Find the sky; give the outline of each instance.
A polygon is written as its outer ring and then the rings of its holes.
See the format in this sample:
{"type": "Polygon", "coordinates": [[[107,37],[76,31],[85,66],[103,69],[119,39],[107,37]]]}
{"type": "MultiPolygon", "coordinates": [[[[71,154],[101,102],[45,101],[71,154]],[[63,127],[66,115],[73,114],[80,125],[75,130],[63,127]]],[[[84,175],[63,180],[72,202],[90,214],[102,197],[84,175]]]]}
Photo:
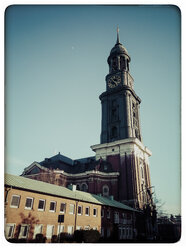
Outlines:
{"type": "Polygon", "coordinates": [[[166,5],[140,5],[136,6],[118,5],[107,6],[57,5],[51,6],[28,5],[12,5],[6,9],[5,18],[6,29],[5,42],[5,135],[5,172],[19,176],[25,168],[35,161],[39,162],[58,153],[74,159],[95,155],[90,146],[100,143],[101,123],[101,104],[98,96],[106,90],[105,76],[109,73],[107,61],[110,51],[116,42],[116,29],[118,24],[120,32],[120,41],[126,48],[131,58],[130,67],[130,72],[134,80],[134,89],[136,93],[142,100],[140,107],[140,114],[143,144],[151,150],[150,165],[151,183],[155,188],[156,198],[164,204],[161,209],[166,213],[180,214],[180,179],[181,175],[180,140],[181,133],[180,124],[181,79],[180,72],[181,68],[180,41],[180,12],[177,7],[166,5]]]}

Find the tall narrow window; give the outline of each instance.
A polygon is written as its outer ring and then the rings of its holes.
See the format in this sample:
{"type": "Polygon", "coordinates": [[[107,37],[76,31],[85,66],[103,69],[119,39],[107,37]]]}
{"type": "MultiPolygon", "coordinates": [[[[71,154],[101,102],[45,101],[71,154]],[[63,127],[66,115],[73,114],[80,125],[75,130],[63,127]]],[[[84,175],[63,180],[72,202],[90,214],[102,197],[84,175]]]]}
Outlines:
{"type": "Polygon", "coordinates": [[[115,127],[112,127],[111,132],[111,136],[112,138],[116,138],[117,136],[117,127],[113,126],[115,127]]]}
{"type": "Polygon", "coordinates": [[[97,208],[94,208],[93,211],[93,216],[96,217],[97,215],[97,208]]]}
{"type": "Polygon", "coordinates": [[[56,210],[56,202],[52,201],[51,200],[50,205],[49,211],[51,212],[55,212],[56,210]]]}
{"type": "Polygon", "coordinates": [[[45,200],[41,199],[40,198],[38,205],[38,211],[44,211],[45,205],[45,200]]]}
{"type": "Polygon", "coordinates": [[[104,227],[101,227],[101,237],[104,237],[104,227]]]}
{"type": "Polygon", "coordinates": [[[74,226],[68,226],[67,229],[68,234],[72,235],[73,234],[74,226]]]}
{"type": "Polygon", "coordinates": [[[46,236],[48,239],[52,239],[51,238],[54,232],[54,225],[47,225],[46,236]]]}
{"type": "Polygon", "coordinates": [[[19,239],[23,238],[27,238],[29,229],[29,225],[25,224],[24,224],[22,225],[21,226],[19,235],[19,239]]]}
{"type": "Polygon", "coordinates": [[[37,234],[41,234],[43,229],[43,225],[41,224],[37,224],[35,225],[34,234],[34,238],[35,238],[37,234]]]}
{"type": "Polygon", "coordinates": [[[144,178],[143,167],[141,165],[141,177],[144,178]]]}
{"type": "Polygon", "coordinates": [[[126,69],[125,66],[125,58],[124,57],[120,57],[120,68],[121,70],[125,70],[126,69]]]}
{"type": "Polygon", "coordinates": [[[115,108],[113,108],[111,112],[111,119],[112,121],[116,121],[117,119],[117,109],[115,108]]]}
{"type": "Polygon", "coordinates": [[[57,234],[64,233],[64,225],[58,224],[57,234]]]}
{"type": "Polygon", "coordinates": [[[28,197],[26,198],[25,209],[31,210],[29,209],[32,209],[33,203],[33,198],[28,197]]]}
{"type": "Polygon", "coordinates": [[[78,215],[82,215],[82,206],[79,205],[78,208],[78,215]]]}
{"type": "Polygon", "coordinates": [[[69,207],[69,214],[74,214],[74,208],[75,208],[74,204],[70,204],[69,207]]]}
{"type": "Polygon", "coordinates": [[[14,228],[15,228],[15,224],[6,224],[5,234],[6,238],[6,239],[13,238],[14,228]]]}
{"type": "Polygon", "coordinates": [[[102,207],[101,212],[101,216],[103,219],[104,215],[104,209],[102,207]]]}
{"type": "Polygon", "coordinates": [[[88,190],[88,185],[85,183],[84,182],[81,186],[81,191],[87,192],[88,190]]]}
{"type": "Polygon", "coordinates": [[[60,213],[65,213],[66,209],[66,204],[65,203],[61,203],[60,208],[60,213]]]}
{"type": "Polygon", "coordinates": [[[114,223],[119,223],[119,213],[118,212],[114,212],[114,223]]]}
{"type": "Polygon", "coordinates": [[[102,189],[103,195],[104,197],[108,197],[109,195],[109,187],[106,185],[104,185],[102,189]]]}
{"type": "Polygon", "coordinates": [[[85,215],[88,216],[89,216],[90,212],[90,208],[88,207],[86,207],[85,210],[85,215]]]}
{"type": "Polygon", "coordinates": [[[78,184],[76,184],[76,189],[79,190],[80,190],[80,185],[78,184]]]}

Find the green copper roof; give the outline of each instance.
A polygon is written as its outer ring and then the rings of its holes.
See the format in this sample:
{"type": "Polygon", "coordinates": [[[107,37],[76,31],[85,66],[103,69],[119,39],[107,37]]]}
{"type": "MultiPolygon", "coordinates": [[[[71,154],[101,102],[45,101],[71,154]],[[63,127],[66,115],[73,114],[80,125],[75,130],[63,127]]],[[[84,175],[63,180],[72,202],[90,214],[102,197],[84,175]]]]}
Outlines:
{"type": "Polygon", "coordinates": [[[109,206],[122,209],[133,211],[138,211],[126,205],[114,200],[104,197],[77,190],[73,191],[67,188],[44,182],[36,180],[26,178],[21,176],[17,176],[8,174],[5,174],[5,185],[26,190],[32,191],[40,193],[48,194],[60,197],[69,198],[74,200],[78,200],[86,202],[88,202],[96,204],[109,206]]]}

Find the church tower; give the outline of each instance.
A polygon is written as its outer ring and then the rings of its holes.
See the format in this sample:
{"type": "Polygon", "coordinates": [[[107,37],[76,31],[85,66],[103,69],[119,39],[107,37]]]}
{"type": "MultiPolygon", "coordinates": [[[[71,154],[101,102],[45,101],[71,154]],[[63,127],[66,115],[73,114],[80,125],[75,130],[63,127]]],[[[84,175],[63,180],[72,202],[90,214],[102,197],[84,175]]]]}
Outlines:
{"type": "Polygon", "coordinates": [[[115,192],[114,197],[124,203],[136,208],[140,208],[142,209],[146,206],[152,203],[152,198],[150,177],[149,168],[149,156],[151,156],[151,152],[147,147],[143,145],[142,140],[140,124],[140,106],[141,100],[134,91],[134,81],[130,73],[129,66],[131,59],[125,47],[120,43],[119,36],[119,31],[117,28],[117,38],[115,46],[111,50],[110,54],[107,61],[109,66],[109,72],[106,76],[106,91],[101,94],[100,97],[102,108],[102,114],[101,133],[100,144],[91,147],[96,154],[96,160],[104,160],[112,164],[114,171],[120,173],[118,184],[119,191],[115,192]]]}
{"type": "Polygon", "coordinates": [[[109,73],[106,77],[106,92],[101,94],[100,98],[102,105],[102,112],[101,143],[105,143],[128,138],[133,137],[137,137],[141,142],[141,135],[139,115],[139,108],[141,100],[136,94],[133,87],[133,79],[130,74],[129,65],[131,59],[125,47],[120,43],[119,36],[119,32],[117,29],[117,40],[115,45],[112,49],[108,58],[109,69],[109,73]]]}

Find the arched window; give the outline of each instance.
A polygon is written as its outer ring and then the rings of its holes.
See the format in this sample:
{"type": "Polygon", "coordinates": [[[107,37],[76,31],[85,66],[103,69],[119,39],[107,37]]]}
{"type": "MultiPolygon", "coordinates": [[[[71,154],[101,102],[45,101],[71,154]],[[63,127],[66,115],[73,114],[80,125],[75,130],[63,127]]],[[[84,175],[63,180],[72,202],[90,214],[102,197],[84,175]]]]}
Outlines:
{"type": "Polygon", "coordinates": [[[88,185],[86,183],[82,183],[81,186],[81,191],[87,192],[88,190],[88,185]]]}
{"type": "Polygon", "coordinates": [[[117,137],[117,127],[113,126],[115,127],[112,127],[111,132],[111,137],[113,138],[117,137]]]}
{"type": "Polygon", "coordinates": [[[103,196],[107,197],[108,195],[109,197],[109,189],[108,185],[104,185],[102,189],[102,192],[103,196]]]}
{"type": "Polygon", "coordinates": [[[76,189],[79,190],[80,190],[80,184],[76,184],[76,189]]]}

